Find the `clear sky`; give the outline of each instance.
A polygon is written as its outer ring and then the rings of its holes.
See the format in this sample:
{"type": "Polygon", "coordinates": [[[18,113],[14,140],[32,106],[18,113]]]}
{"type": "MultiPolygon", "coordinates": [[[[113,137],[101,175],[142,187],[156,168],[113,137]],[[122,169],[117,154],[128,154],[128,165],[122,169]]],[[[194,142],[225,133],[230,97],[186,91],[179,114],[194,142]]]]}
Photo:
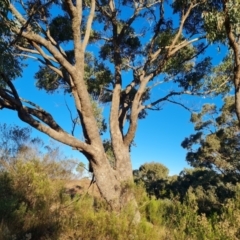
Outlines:
{"type": "MultiPolygon", "coordinates": [[[[185,167],[189,167],[185,160],[186,152],[181,146],[181,142],[194,131],[192,123],[190,121],[190,112],[189,112],[180,106],[168,103],[163,105],[163,110],[159,111],[150,111],[146,119],[139,121],[136,137],[134,141],[136,145],[132,147],[131,155],[132,159],[133,169],[137,168],[144,163],[153,161],[162,163],[169,168],[171,174],[178,174],[185,167]]],[[[43,91],[36,90],[35,83],[34,74],[37,69],[37,62],[30,60],[28,60],[29,66],[25,69],[22,77],[15,80],[15,84],[20,96],[36,103],[51,113],[64,129],[71,131],[71,126],[70,115],[66,107],[65,100],[71,108],[71,102],[72,98],[63,94],[64,93],[47,94],[43,91]]],[[[16,112],[4,109],[0,113],[1,124],[2,123],[16,124],[22,126],[29,126],[19,120],[16,112]]],[[[208,102],[214,103],[216,100],[211,98],[205,99],[198,97],[181,97],[181,101],[185,103],[189,106],[199,110],[202,104],[208,102]]],[[[69,156],[79,159],[79,161],[85,161],[84,156],[68,147],[63,147],[63,151],[69,156]]],[[[38,136],[42,138],[46,144],[51,141],[49,137],[33,129],[33,136],[38,136]]],[[[105,106],[105,112],[108,112],[108,106],[105,106]]]]}
{"type": "MultiPolygon", "coordinates": [[[[162,163],[169,168],[171,174],[178,174],[185,167],[189,167],[185,161],[186,151],[181,147],[181,143],[184,139],[194,132],[193,126],[190,122],[190,114],[188,111],[177,105],[168,103],[163,105],[163,110],[159,111],[150,111],[146,119],[139,121],[136,137],[134,141],[136,145],[132,147],[131,156],[134,170],[144,163],[153,161],[162,163]]],[[[16,86],[20,96],[33,102],[38,104],[52,114],[57,121],[62,127],[70,132],[71,126],[70,115],[66,107],[66,102],[68,103],[71,109],[73,109],[72,98],[60,92],[55,94],[47,94],[43,91],[38,91],[35,86],[35,82],[34,75],[38,68],[38,63],[32,60],[28,60],[29,66],[23,71],[23,76],[15,81],[16,86]]],[[[21,122],[18,118],[16,112],[4,109],[5,110],[0,111],[0,122],[3,123],[16,124],[22,126],[27,126],[27,124],[21,122]]],[[[195,109],[200,109],[202,104],[208,102],[212,103],[216,101],[216,99],[206,99],[194,97],[181,97],[180,101],[195,109]]],[[[222,58],[226,51],[223,49],[221,53],[217,51],[217,46],[212,45],[206,53],[214,58],[214,63],[218,63],[222,58]]],[[[63,151],[68,155],[79,159],[79,161],[84,161],[84,156],[68,147],[63,147],[63,151]]],[[[41,137],[46,143],[50,142],[50,138],[33,129],[33,135],[41,137]]],[[[170,85],[166,88],[159,87],[160,94],[164,96],[172,86],[170,85]]],[[[108,106],[105,106],[105,112],[108,112],[108,106]]]]}

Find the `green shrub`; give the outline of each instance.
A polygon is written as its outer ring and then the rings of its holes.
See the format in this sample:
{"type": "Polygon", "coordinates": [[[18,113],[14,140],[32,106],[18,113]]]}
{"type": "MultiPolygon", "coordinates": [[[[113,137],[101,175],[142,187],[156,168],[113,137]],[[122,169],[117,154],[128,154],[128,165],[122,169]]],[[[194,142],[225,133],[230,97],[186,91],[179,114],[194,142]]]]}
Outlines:
{"type": "Polygon", "coordinates": [[[149,239],[154,240],[196,240],[234,240],[240,239],[240,185],[237,185],[235,191],[237,195],[221,205],[221,211],[207,215],[203,213],[199,213],[199,199],[202,194],[196,193],[196,189],[189,187],[183,200],[174,195],[170,198],[161,199],[149,198],[143,185],[137,185],[132,188],[138,202],[142,218],[139,224],[133,223],[134,211],[130,206],[125,208],[121,213],[112,212],[108,211],[106,204],[102,199],[94,197],[88,194],[79,195],[77,194],[72,198],[67,192],[64,186],[66,181],[61,179],[67,178],[61,176],[65,176],[64,167],[61,162],[46,161],[38,158],[30,160],[25,160],[19,159],[15,161],[14,167],[0,171],[0,239],[9,240],[22,240],[31,239],[54,240],[97,239],[101,240],[124,239],[145,240],[149,239]]]}

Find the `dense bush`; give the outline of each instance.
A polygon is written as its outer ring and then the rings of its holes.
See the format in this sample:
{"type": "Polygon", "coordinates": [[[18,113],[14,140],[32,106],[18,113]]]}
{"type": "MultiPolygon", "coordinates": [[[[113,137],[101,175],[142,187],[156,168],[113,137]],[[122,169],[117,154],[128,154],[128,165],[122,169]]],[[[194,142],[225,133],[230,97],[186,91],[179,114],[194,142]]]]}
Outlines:
{"type": "Polygon", "coordinates": [[[114,239],[157,240],[200,240],[204,239],[209,240],[234,240],[240,239],[240,186],[232,176],[204,168],[186,169],[178,176],[168,176],[168,169],[163,165],[156,163],[145,164],[133,173],[137,184],[130,188],[134,191],[142,218],[139,224],[134,223],[134,211],[129,205],[119,213],[109,211],[105,201],[98,197],[85,193],[70,195],[66,185],[74,176],[73,172],[82,166],[71,160],[63,159],[59,153],[59,148],[48,148],[43,154],[36,146],[36,142],[31,141],[26,145],[28,132],[14,127],[15,132],[19,132],[22,140],[16,149],[13,144],[2,145],[0,157],[0,239],[7,240],[62,240],[89,239],[110,240],[114,239]]]}
{"type": "Polygon", "coordinates": [[[118,214],[107,211],[104,200],[99,199],[95,199],[87,194],[80,196],[76,194],[73,198],[68,194],[65,188],[66,179],[60,177],[65,176],[64,169],[65,165],[61,162],[54,162],[36,158],[31,160],[26,161],[19,159],[15,161],[14,167],[0,172],[0,239],[8,240],[9,239],[92,239],[109,239],[157,239],[157,232],[152,229],[151,225],[143,221],[138,225],[133,224],[133,213],[130,208],[118,214]]]}
{"type": "MultiPolygon", "coordinates": [[[[97,199],[87,194],[81,196],[77,194],[72,199],[67,193],[64,188],[66,181],[59,178],[53,178],[46,169],[50,170],[53,163],[46,162],[41,159],[36,159],[25,161],[18,159],[13,168],[6,171],[1,171],[0,176],[0,239],[8,240],[17,239],[61,239],[132,239],[164,239],[168,240],[175,239],[179,240],[192,239],[227,239],[236,240],[240,238],[240,186],[237,185],[235,190],[236,196],[230,199],[221,205],[221,209],[218,214],[213,214],[208,216],[205,214],[199,214],[199,205],[197,197],[191,186],[186,193],[183,202],[176,198],[166,199],[157,199],[148,197],[143,185],[139,184],[134,188],[142,216],[142,220],[140,224],[136,225],[133,221],[133,213],[130,208],[127,208],[119,214],[107,211],[103,200],[97,199]]],[[[60,162],[55,163],[59,170],[63,167],[60,162]]]]}

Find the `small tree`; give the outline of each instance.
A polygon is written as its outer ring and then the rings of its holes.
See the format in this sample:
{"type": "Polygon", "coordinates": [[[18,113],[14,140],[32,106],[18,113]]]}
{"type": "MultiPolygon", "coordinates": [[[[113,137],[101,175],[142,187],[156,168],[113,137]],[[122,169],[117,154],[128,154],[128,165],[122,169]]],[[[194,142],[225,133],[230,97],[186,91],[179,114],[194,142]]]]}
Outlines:
{"type": "Polygon", "coordinates": [[[154,196],[159,197],[160,194],[161,196],[161,190],[163,190],[168,181],[168,179],[169,169],[160,163],[154,162],[150,162],[152,163],[146,163],[140,166],[139,170],[134,170],[133,173],[134,177],[134,181],[137,183],[144,183],[147,192],[150,196],[152,195],[156,195],[154,196]]]}

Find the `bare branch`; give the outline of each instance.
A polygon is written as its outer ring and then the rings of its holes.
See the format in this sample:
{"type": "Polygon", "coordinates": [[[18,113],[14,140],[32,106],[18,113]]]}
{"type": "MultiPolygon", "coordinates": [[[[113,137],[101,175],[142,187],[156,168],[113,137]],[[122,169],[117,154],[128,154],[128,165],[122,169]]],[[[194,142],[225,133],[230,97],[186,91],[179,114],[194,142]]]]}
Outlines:
{"type": "Polygon", "coordinates": [[[114,10],[115,12],[115,7],[114,0],[109,0],[109,6],[113,14],[114,10]]]}
{"type": "Polygon", "coordinates": [[[33,41],[31,43],[37,50],[42,57],[47,61],[53,61],[57,63],[59,62],[54,58],[53,57],[48,55],[44,52],[40,46],[33,41]]]}
{"type": "Polygon", "coordinates": [[[11,96],[8,94],[7,93],[4,89],[0,88],[0,96],[3,100],[3,101],[9,105],[10,104],[14,109],[18,106],[19,107],[21,107],[21,102],[20,102],[17,100],[12,96],[11,96]]]}
{"type": "Polygon", "coordinates": [[[15,110],[15,109],[10,103],[10,102],[5,99],[1,99],[0,97],[0,110],[4,108],[6,108],[11,110],[15,110]]]}
{"type": "MultiPolygon", "coordinates": [[[[59,132],[62,132],[63,130],[56,122],[53,118],[51,114],[47,113],[46,111],[35,108],[31,108],[29,107],[23,106],[23,108],[25,111],[27,113],[34,116],[53,129],[59,132]]],[[[25,102],[27,102],[26,99],[25,102]]]]}
{"type": "Polygon", "coordinates": [[[166,101],[170,102],[174,104],[179,105],[185,109],[190,112],[192,112],[192,110],[182,103],[174,101],[174,100],[167,99],[166,101]]]}
{"type": "Polygon", "coordinates": [[[85,51],[85,49],[89,40],[90,35],[91,31],[92,28],[91,28],[94,16],[95,10],[95,0],[91,0],[91,7],[90,14],[89,14],[87,23],[86,30],[84,38],[82,45],[82,50],[85,51]]]}
{"type": "Polygon", "coordinates": [[[18,114],[21,120],[27,123],[33,127],[44,133],[45,133],[54,139],[58,141],[68,145],[76,148],[81,151],[93,152],[93,150],[90,145],[89,145],[78,140],[65,132],[60,131],[60,132],[55,131],[55,130],[40,123],[40,122],[36,120],[24,109],[24,111],[18,111],[19,114],[18,114]]]}
{"type": "Polygon", "coordinates": [[[66,0],[65,3],[66,1],[67,10],[71,18],[73,18],[76,12],[76,8],[73,4],[72,0],[66,0]]]}
{"type": "Polygon", "coordinates": [[[40,53],[38,51],[31,49],[26,48],[18,45],[16,45],[16,48],[22,51],[27,52],[34,54],[36,54],[40,55],[40,53]]]}
{"type": "Polygon", "coordinates": [[[206,35],[202,36],[188,41],[184,41],[179,44],[176,46],[174,48],[169,54],[171,56],[175,54],[176,52],[190,44],[198,41],[202,39],[206,38],[206,35]]]}
{"type": "Polygon", "coordinates": [[[74,133],[78,118],[79,117],[73,118],[72,112],[69,107],[66,101],[66,98],[65,100],[65,104],[69,112],[72,123],[72,131],[71,132],[74,137],[74,133]]]}
{"type": "Polygon", "coordinates": [[[24,101],[36,107],[36,109],[23,106],[14,98],[8,95],[4,90],[0,88],[0,109],[6,108],[17,111],[20,119],[40,131],[47,134],[54,139],[58,141],[73,147],[81,151],[86,151],[89,153],[94,154],[94,149],[89,145],[76,139],[61,129],[61,128],[54,120],[51,115],[32,102],[25,100],[24,101]],[[49,126],[43,124],[39,121],[34,118],[35,117],[43,122],[49,126]],[[34,117],[30,116],[33,115],[34,117]]]}
{"type": "Polygon", "coordinates": [[[48,29],[45,31],[44,31],[46,35],[53,45],[55,45],[65,58],[66,57],[67,57],[66,53],[61,47],[53,38],[50,33],[50,30],[48,29]]]}
{"type": "Polygon", "coordinates": [[[141,101],[142,95],[144,94],[146,87],[146,86],[149,81],[153,76],[152,74],[151,74],[146,77],[144,77],[145,73],[145,71],[143,71],[142,70],[141,75],[140,77],[139,75],[140,85],[137,92],[134,97],[132,104],[131,110],[130,121],[130,125],[128,129],[127,133],[124,137],[124,144],[128,146],[130,145],[134,137],[136,131],[138,115],[141,110],[139,109],[139,105],[141,101]]]}
{"type": "Polygon", "coordinates": [[[188,9],[184,15],[184,12],[181,18],[181,22],[177,33],[175,37],[172,42],[171,46],[170,47],[170,51],[168,52],[171,52],[172,48],[176,46],[175,45],[179,39],[180,35],[181,36],[185,22],[191,11],[196,5],[195,5],[192,3],[191,3],[188,9]]]}
{"type": "Polygon", "coordinates": [[[182,95],[184,93],[182,92],[171,92],[164,97],[160,98],[157,100],[147,105],[145,105],[140,107],[140,111],[144,109],[148,109],[151,108],[161,102],[168,100],[170,97],[178,95],[182,95]]]}
{"type": "Polygon", "coordinates": [[[19,53],[21,54],[15,54],[13,55],[20,56],[27,58],[30,58],[38,61],[44,64],[46,63],[41,59],[31,55],[25,54],[19,53]]]}

